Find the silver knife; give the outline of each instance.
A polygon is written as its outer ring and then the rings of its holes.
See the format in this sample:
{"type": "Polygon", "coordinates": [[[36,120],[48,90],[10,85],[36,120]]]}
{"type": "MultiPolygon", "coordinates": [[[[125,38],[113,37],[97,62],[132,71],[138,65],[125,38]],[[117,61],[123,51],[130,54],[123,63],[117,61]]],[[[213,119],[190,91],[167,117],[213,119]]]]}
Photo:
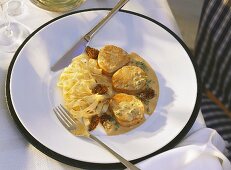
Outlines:
{"type": "Polygon", "coordinates": [[[118,12],[118,10],[122,8],[129,0],[120,0],[115,6],[107,15],[107,16],[102,19],[99,23],[79,40],[67,53],[63,56],[51,67],[51,71],[55,71],[54,72],[59,70],[62,69],[70,64],[73,58],[79,55],[84,52],[85,49],[89,42],[97,31],[109,20],[110,20],[113,15],[118,12]]]}

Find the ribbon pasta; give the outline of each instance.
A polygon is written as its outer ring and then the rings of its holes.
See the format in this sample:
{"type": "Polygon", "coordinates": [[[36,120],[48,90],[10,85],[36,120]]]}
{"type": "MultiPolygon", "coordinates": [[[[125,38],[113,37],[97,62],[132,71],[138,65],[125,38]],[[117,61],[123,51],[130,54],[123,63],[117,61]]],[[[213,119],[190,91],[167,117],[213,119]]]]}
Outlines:
{"type": "Polygon", "coordinates": [[[72,63],[67,67],[64,70],[60,76],[57,86],[61,88],[62,90],[66,108],[69,110],[73,117],[79,120],[82,120],[82,118],[90,119],[94,115],[100,115],[102,112],[106,112],[108,108],[108,100],[112,94],[112,89],[110,81],[107,77],[102,74],[102,69],[100,69],[98,65],[96,60],[90,58],[85,54],[81,54],[72,60],[72,63]],[[109,89],[109,93],[103,95],[96,93],[97,94],[92,93],[92,89],[99,83],[106,85],[109,89]]]}

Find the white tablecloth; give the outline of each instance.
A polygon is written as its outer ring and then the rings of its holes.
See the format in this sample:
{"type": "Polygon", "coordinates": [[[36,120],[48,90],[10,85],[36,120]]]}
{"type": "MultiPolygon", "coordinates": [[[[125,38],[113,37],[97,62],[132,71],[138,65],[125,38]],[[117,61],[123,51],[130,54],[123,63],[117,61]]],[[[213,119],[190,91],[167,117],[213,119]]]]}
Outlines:
{"type": "MultiPolygon", "coordinates": [[[[189,170],[193,169],[202,170],[206,169],[213,170],[218,170],[222,169],[227,170],[231,169],[230,163],[223,153],[225,152],[225,141],[218,135],[216,131],[205,127],[205,124],[201,112],[199,115],[191,130],[187,135],[175,148],[144,161],[138,164],[141,169],[170,170],[189,170]]],[[[14,122],[11,118],[5,100],[4,88],[6,75],[8,67],[13,55],[12,53],[3,53],[0,48],[0,170],[32,170],[36,169],[41,170],[50,170],[73,169],[77,169],[59,162],[47,156],[35,148],[21,135],[14,122]]],[[[143,14],[156,20],[167,26],[179,36],[181,37],[180,33],[174,18],[166,0],[131,0],[122,8],[124,9],[143,14]]],[[[39,27],[39,26],[61,14],[49,12],[41,9],[33,5],[29,0],[25,0],[25,9],[22,15],[15,17],[14,19],[28,27],[32,31],[39,27]]],[[[116,4],[117,0],[88,0],[78,9],[112,7],[116,4]]]]}

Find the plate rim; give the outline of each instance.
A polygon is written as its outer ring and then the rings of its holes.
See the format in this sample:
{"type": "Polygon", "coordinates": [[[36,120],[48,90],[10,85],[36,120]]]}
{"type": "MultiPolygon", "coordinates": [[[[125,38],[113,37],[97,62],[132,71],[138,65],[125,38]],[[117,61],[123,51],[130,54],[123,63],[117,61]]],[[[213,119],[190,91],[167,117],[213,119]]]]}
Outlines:
{"type": "MultiPolygon", "coordinates": [[[[120,163],[98,163],[86,162],[70,158],[60,154],[50,149],[41,143],[33,137],[33,135],[28,132],[19,119],[15,110],[12,103],[11,97],[10,86],[11,74],[16,60],[20,52],[28,41],[38,32],[45,27],[50,24],[62,18],[79,13],[83,12],[94,11],[100,11],[111,10],[111,8],[90,8],[92,9],[87,9],[76,11],[64,14],[53,19],[45,23],[39,27],[28,36],[20,46],[15,53],[12,59],[8,68],[6,80],[5,85],[5,95],[8,108],[11,116],[16,124],[17,127],[27,140],[29,142],[36,148],[43,153],[52,158],[63,163],[76,167],[81,168],[94,168],[92,169],[99,168],[103,169],[114,168],[124,168],[124,165],[120,163]]],[[[200,108],[202,87],[198,67],[189,49],[183,41],[172,31],[167,27],[156,20],[142,14],[131,11],[121,9],[119,12],[127,13],[132,14],[150,21],[159,26],[169,33],[179,42],[186,52],[191,61],[196,75],[197,83],[197,93],[195,105],[191,115],[188,121],[184,127],[173,140],[172,140],[167,144],[158,150],[150,154],[140,158],[130,161],[135,164],[142,161],[161,153],[171,149],[178,144],[189,131],[193,125],[199,113],[200,108]]]]}

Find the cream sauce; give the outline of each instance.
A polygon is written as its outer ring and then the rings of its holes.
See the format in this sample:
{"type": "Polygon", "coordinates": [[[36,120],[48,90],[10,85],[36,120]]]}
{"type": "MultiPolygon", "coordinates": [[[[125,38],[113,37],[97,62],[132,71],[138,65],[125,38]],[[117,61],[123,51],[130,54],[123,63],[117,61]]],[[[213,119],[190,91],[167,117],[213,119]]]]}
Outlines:
{"type": "MultiPolygon", "coordinates": [[[[154,90],[155,94],[155,96],[151,99],[145,101],[145,102],[141,100],[143,102],[145,110],[145,114],[149,115],[153,114],[155,108],[158,100],[159,94],[159,85],[157,77],[153,69],[152,68],[145,60],[135,53],[131,53],[132,54],[129,54],[130,58],[130,62],[126,65],[131,65],[140,67],[146,74],[147,75],[147,79],[146,88],[150,88],[154,90]]],[[[110,114],[109,108],[106,113],[110,115],[111,115],[111,119],[107,121],[103,125],[104,128],[107,135],[117,135],[125,133],[130,131],[141,125],[141,124],[145,122],[145,120],[143,120],[137,124],[133,126],[128,127],[124,127],[117,123],[111,112],[110,114]]],[[[113,97],[117,92],[113,90],[111,82],[111,76],[105,75],[103,75],[103,80],[101,76],[101,78],[94,77],[98,84],[106,85],[108,87],[108,91],[107,94],[109,99],[113,97]]],[[[86,130],[83,126],[81,126],[74,131],[73,130],[73,134],[78,135],[82,135],[87,136],[88,134],[86,130]]],[[[86,119],[88,123],[84,122],[85,126],[87,126],[90,124],[90,120],[86,119]]]]}
{"type": "MultiPolygon", "coordinates": [[[[157,104],[158,99],[159,95],[159,85],[157,77],[153,69],[152,68],[145,60],[135,53],[131,53],[130,55],[129,53],[130,58],[130,62],[126,65],[131,65],[140,67],[146,74],[147,76],[147,80],[146,87],[149,88],[153,89],[155,93],[155,96],[151,99],[147,100],[144,102],[142,101],[144,105],[145,110],[145,114],[147,114],[150,116],[154,111],[157,104]]],[[[110,135],[117,135],[125,133],[130,131],[141,125],[141,124],[145,122],[145,120],[144,120],[137,124],[133,126],[128,127],[124,127],[120,125],[116,121],[115,119],[110,120],[112,121],[107,121],[106,126],[104,126],[104,128],[107,134],[110,135]]],[[[113,94],[115,94],[118,92],[113,91],[113,94]]],[[[107,114],[113,115],[108,111],[107,114]]]]}

